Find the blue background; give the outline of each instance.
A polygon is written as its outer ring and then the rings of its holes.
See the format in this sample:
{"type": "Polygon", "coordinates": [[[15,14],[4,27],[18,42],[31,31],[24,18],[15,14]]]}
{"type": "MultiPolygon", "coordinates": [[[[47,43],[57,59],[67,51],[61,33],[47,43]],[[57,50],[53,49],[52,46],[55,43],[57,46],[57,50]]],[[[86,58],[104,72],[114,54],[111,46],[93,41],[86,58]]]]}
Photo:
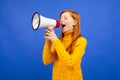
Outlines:
{"type": "MultiPolygon", "coordinates": [[[[62,10],[67,9],[71,9],[77,11],[81,16],[81,25],[82,35],[87,38],[88,42],[88,43],[85,54],[83,58],[82,63],[83,76],[84,80],[120,80],[120,46],[119,48],[120,42],[120,1],[118,0],[0,0],[0,80],[51,80],[52,72],[52,64],[45,66],[42,61],[42,53],[44,42],[45,41],[43,37],[44,32],[45,28],[42,28],[36,31],[32,30],[31,21],[32,16],[35,11],[37,11],[42,15],[46,17],[57,19],[59,20],[59,14],[62,10]]],[[[56,29],[55,30],[58,37],[60,34],[60,28],[56,29]]]]}

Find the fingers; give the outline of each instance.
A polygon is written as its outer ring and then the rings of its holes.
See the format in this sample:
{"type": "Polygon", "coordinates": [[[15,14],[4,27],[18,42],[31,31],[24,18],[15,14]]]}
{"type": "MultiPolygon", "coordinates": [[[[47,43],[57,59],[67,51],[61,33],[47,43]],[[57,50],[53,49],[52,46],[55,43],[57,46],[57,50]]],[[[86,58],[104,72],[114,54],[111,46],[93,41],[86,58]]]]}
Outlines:
{"type": "Polygon", "coordinates": [[[53,29],[55,28],[49,27],[46,28],[51,31],[51,32],[55,30],[53,29]]]}
{"type": "Polygon", "coordinates": [[[46,28],[45,33],[51,33],[52,31],[48,29],[47,30],[46,28]]]}
{"type": "Polygon", "coordinates": [[[50,36],[50,35],[52,32],[51,31],[47,29],[46,31],[45,29],[45,36],[50,36]]]}
{"type": "Polygon", "coordinates": [[[52,36],[52,34],[51,33],[47,33],[47,31],[44,35],[44,38],[50,40],[51,40],[52,36]]]}
{"type": "Polygon", "coordinates": [[[46,29],[44,35],[44,37],[47,37],[51,35],[52,34],[52,30],[50,29],[46,29]]]}
{"type": "Polygon", "coordinates": [[[54,31],[53,28],[48,28],[44,31],[47,32],[49,33],[54,31]]]}
{"type": "Polygon", "coordinates": [[[56,39],[56,34],[54,32],[54,28],[50,28],[48,27],[45,31],[44,38],[49,40],[52,41],[55,39],[56,39]]]}
{"type": "Polygon", "coordinates": [[[47,36],[54,33],[54,29],[49,27],[45,30],[45,35],[47,35],[47,36]]]}

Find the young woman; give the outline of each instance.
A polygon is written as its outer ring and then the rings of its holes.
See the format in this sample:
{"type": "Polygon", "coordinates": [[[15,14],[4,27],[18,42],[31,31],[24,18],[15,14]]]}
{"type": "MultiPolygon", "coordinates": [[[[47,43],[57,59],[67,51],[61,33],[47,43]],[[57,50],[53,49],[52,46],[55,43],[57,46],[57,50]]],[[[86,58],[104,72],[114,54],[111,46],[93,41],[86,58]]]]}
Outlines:
{"type": "Polygon", "coordinates": [[[45,32],[44,37],[46,39],[43,51],[43,62],[45,65],[49,64],[53,61],[54,62],[53,65],[52,80],[83,80],[82,74],[81,65],[82,58],[85,52],[85,47],[86,49],[87,42],[86,38],[85,38],[81,35],[80,28],[80,17],[78,13],[74,11],[70,10],[65,10],[61,12],[60,16],[61,30],[61,34],[60,38],[57,37],[53,29],[49,28],[47,28],[45,32]]]}

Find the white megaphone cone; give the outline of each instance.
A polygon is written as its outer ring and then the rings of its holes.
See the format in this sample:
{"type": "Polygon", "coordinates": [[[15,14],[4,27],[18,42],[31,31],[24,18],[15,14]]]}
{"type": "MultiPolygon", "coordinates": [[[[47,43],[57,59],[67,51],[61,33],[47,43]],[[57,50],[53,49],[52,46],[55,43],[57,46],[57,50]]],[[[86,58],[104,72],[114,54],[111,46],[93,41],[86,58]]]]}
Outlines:
{"type": "Polygon", "coordinates": [[[56,20],[49,18],[44,17],[38,14],[40,13],[36,12],[35,12],[32,17],[32,28],[35,30],[39,29],[37,28],[46,27],[51,27],[55,28],[60,26],[60,22],[57,20],[56,20]]]}

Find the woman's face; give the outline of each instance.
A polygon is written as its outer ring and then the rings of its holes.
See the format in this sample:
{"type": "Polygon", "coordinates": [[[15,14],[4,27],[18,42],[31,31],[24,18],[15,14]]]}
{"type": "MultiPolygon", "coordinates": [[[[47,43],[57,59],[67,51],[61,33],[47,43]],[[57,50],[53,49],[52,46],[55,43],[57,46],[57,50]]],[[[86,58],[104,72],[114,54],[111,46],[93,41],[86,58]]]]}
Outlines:
{"type": "Polygon", "coordinates": [[[72,18],[69,12],[66,12],[62,13],[62,14],[60,18],[60,22],[62,27],[62,31],[63,33],[69,31],[69,30],[73,30],[73,26],[76,24],[74,19],[72,18]]]}

